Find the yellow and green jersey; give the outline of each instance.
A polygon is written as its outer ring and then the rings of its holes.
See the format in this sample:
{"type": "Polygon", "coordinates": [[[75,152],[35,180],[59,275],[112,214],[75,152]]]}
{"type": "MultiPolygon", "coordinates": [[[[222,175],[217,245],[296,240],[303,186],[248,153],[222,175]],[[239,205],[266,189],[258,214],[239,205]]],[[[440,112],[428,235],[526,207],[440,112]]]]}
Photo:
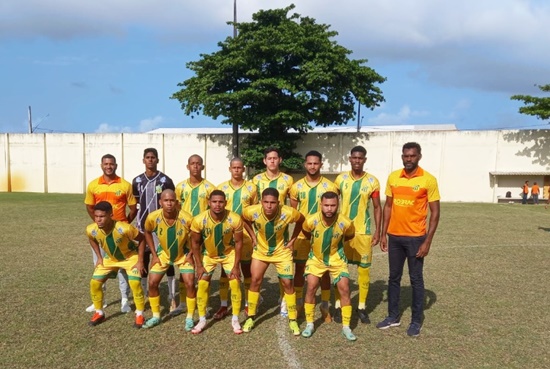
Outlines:
{"type": "Polygon", "coordinates": [[[256,251],[265,256],[272,256],[285,247],[285,234],[290,224],[296,222],[300,219],[301,213],[297,210],[289,206],[280,205],[277,213],[273,219],[269,220],[264,214],[261,203],[247,208],[243,211],[243,218],[251,223],[256,235],[257,242],[256,251]]]}
{"type": "Polygon", "coordinates": [[[189,179],[179,182],[175,190],[176,197],[181,204],[182,209],[195,216],[206,210],[208,207],[208,200],[211,193],[215,188],[213,184],[204,179],[198,184],[194,186],[190,183],[189,179]]]}
{"type": "Polygon", "coordinates": [[[330,265],[331,256],[337,254],[343,260],[345,260],[344,245],[345,237],[351,237],[356,232],[352,221],[347,217],[339,213],[336,220],[331,226],[327,226],[323,220],[321,211],[308,217],[303,224],[303,230],[307,232],[311,233],[311,245],[310,258],[313,256],[324,263],[326,265],[330,265]]]}
{"type": "Polygon", "coordinates": [[[297,209],[305,216],[311,215],[320,211],[320,199],[323,194],[330,191],[334,192],[338,194],[338,188],[335,183],[322,176],[321,176],[318,182],[313,186],[308,183],[305,177],[293,184],[290,190],[290,196],[291,200],[298,201],[297,209]]]}
{"type": "Polygon", "coordinates": [[[371,225],[371,217],[369,213],[369,201],[371,197],[380,197],[380,185],[378,179],[372,175],[365,172],[359,179],[355,179],[351,172],[340,173],[334,182],[339,188],[341,196],[340,207],[340,212],[345,215],[353,221],[357,233],[370,235],[372,234],[371,225]]]}
{"type": "Polygon", "coordinates": [[[99,228],[96,223],[88,225],[86,231],[88,238],[96,242],[105,253],[104,259],[110,259],[114,261],[124,261],[132,256],[137,255],[138,245],[133,241],[140,233],[138,229],[132,225],[121,221],[116,221],[114,227],[110,233],[106,234],[103,229],[99,228]]]}
{"type": "MultiPolygon", "coordinates": [[[[158,209],[147,216],[144,226],[144,230],[150,232],[155,233],[159,241],[158,247],[165,252],[166,256],[170,259],[170,265],[190,251],[186,248],[186,243],[188,239],[190,226],[193,218],[189,213],[181,209],[173,225],[169,225],[164,218],[162,209],[158,209]]],[[[157,248],[157,253],[160,252],[157,248]]]]}
{"type": "Polygon", "coordinates": [[[235,248],[234,237],[234,233],[243,233],[243,225],[241,217],[237,213],[226,210],[224,218],[220,221],[214,220],[210,214],[210,209],[193,218],[191,226],[191,231],[201,234],[203,243],[202,254],[211,257],[220,257],[228,255],[235,248]]]}
{"type": "Polygon", "coordinates": [[[253,177],[252,181],[256,187],[257,191],[257,197],[261,202],[261,195],[263,191],[267,188],[274,188],[278,190],[279,194],[279,204],[284,205],[288,193],[293,183],[293,179],[290,175],[280,172],[276,178],[272,179],[267,176],[266,171],[253,177]]]}
{"type": "Polygon", "coordinates": [[[226,181],[219,185],[217,188],[225,193],[227,204],[225,208],[240,215],[242,214],[243,209],[258,202],[257,190],[254,184],[250,181],[245,181],[240,187],[236,188],[231,184],[231,181],[226,181]]]}

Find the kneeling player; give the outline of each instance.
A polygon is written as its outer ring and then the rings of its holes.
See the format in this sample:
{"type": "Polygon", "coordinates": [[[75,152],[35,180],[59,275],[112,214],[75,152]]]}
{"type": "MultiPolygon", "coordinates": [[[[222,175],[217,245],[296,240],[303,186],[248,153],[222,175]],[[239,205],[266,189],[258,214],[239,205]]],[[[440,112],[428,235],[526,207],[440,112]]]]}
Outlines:
{"type": "Polygon", "coordinates": [[[353,341],[357,340],[349,327],[352,313],[349,286],[349,274],[347,266],[347,261],[344,254],[344,241],[354,238],[355,232],[353,224],[349,218],[338,213],[338,194],[328,191],[321,196],[321,211],[307,218],[303,226],[303,234],[311,240],[311,250],[306,264],[305,275],[307,279],[307,289],[304,306],[307,324],[302,334],[303,337],[310,337],[314,331],[315,294],[319,286],[320,279],[327,270],[340,294],[343,326],[342,333],[346,339],[353,341]]]}
{"type": "Polygon", "coordinates": [[[238,334],[243,333],[238,319],[238,315],[240,311],[242,296],[240,284],[240,257],[242,245],[243,225],[241,218],[238,214],[225,209],[226,205],[225,193],[220,190],[214,190],[210,195],[208,202],[209,209],[194,217],[191,228],[191,238],[193,254],[195,261],[198,284],[197,300],[200,320],[197,325],[193,328],[192,333],[197,334],[201,333],[206,327],[206,311],[208,303],[210,279],[218,263],[229,277],[229,284],[231,292],[232,310],[233,315],[231,323],[234,333],[238,334]],[[204,246],[201,253],[201,244],[204,246]]]}
{"type": "Polygon", "coordinates": [[[154,245],[153,232],[159,240],[157,251],[151,253],[151,266],[149,274],[149,301],[153,315],[145,324],[143,328],[151,328],[161,323],[159,285],[164,275],[172,264],[179,267],[180,279],[185,283],[186,289],[187,316],[185,320],[185,330],[190,332],[194,324],[193,317],[196,304],[196,293],[194,285],[194,268],[186,245],[193,216],[183,210],[178,211],[179,206],[174,190],[167,189],[162,192],[159,201],[161,208],[149,214],[144,224],[145,238],[148,244],[154,245]]]}
{"type": "Polygon", "coordinates": [[[89,323],[90,326],[95,326],[105,321],[105,314],[103,310],[103,285],[108,278],[115,278],[120,268],[124,269],[127,273],[131,290],[133,294],[136,307],[134,328],[141,328],[144,323],[143,311],[144,307],[144,294],[141,285],[141,273],[144,269],[143,258],[145,244],[143,236],[137,228],[125,222],[112,220],[113,209],[111,204],[106,201],[100,201],[94,207],[94,223],[87,227],[86,232],[91,246],[97,257],[97,261],[90,284],[90,290],[91,298],[95,308],[95,312],[89,323]],[[105,252],[104,258],[99,247],[105,252]],[[138,242],[137,247],[134,241],[138,242]]]}

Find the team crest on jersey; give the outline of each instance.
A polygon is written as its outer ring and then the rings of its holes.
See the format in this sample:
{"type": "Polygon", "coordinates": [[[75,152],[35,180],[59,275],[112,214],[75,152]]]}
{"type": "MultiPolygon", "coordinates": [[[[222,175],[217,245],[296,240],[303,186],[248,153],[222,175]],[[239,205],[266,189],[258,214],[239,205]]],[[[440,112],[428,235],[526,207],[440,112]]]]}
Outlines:
{"type": "Polygon", "coordinates": [[[230,216],[228,219],[227,217],[227,221],[229,224],[233,224],[233,220],[230,216]]]}
{"type": "Polygon", "coordinates": [[[412,190],[416,192],[417,191],[420,189],[420,185],[416,185],[412,187],[412,190]]]}
{"type": "Polygon", "coordinates": [[[162,193],[163,189],[162,190],[162,185],[157,185],[155,189],[155,192],[158,194],[162,193]]]}
{"type": "Polygon", "coordinates": [[[117,229],[117,230],[119,234],[123,234],[123,229],[124,228],[120,227],[118,228],[117,229]]]}
{"type": "Polygon", "coordinates": [[[181,219],[180,221],[182,225],[186,225],[187,223],[185,219],[181,219]]]}
{"type": "Polygon", "coordinates": [[[157,219],[156,217],[156,223],[159,224],[160,224],[162,220],[159,216],[157,219]]]}
{"type": "Polygon", "coordinates": [[[202,222],[203,226],[206,226],[207,222],[207,219],[205,218],[203,218],[202,222]]]}
{"type": "Polygon", "coordinates": [[[122,192],[121,190],[117,190],[115,193],[116,196],[120,196],[122,192]]]}
{"type": "Polygon", "coordinates": [[[315,227],[319,224],[319,220],[317,219],[316,218],[313,222],[313,226],[315,227]]]}
{"type": "Polygon", "coordinates": [[[258,213],[254,213],[252,217],[253,217],[254,220],[257,220],[259,218],[259,214],[258,213]]]}
{"type": "Polygon", "coordinates": [[[278,186],[277,189],[280,190],[284,190],[285,186],[286,185],[282,184],[278,186]]]}
{"type": "Polygon", "coordinates": [[[95,238],[96,237],[98,233],[97,230],[93,229],[95,230],[92,230],[91,235],[95,238]]]}
{"type": "Polygon", "coordinates": [[[183,229],[181,229],[177,231],[177,236],[181,236],[183,233],[183,229]]]}
{"type": "Polygon", "coordinates": [[[343,174],[343,179],[346,180],[350,177],[349,176],[348,174],[343,174]]]}

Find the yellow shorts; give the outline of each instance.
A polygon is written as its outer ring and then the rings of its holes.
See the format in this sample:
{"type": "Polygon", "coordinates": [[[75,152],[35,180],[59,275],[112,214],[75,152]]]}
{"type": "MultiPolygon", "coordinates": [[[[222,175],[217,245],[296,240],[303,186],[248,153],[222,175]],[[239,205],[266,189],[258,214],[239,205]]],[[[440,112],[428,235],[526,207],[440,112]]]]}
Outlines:
{"type": "Polygon", "coordinates": [[[227,275],[229,275],[234,266],[235,260],[235,253],[231,251],[228,255],[215,257],[210,257],[204,254],[202,262],[207,274],[212,276],[215,270],[217,265],[220,264],[227,275]]]}
{"type": "Polygon", "coordinates": [[[172,263],[164,251],[164,249],[158,253],[159,261],[160,259],[160,264],[156,264],[151,267],[150,273],[159,274],[165,274],[168,269],[170,265],[174,265],[178,267],[180,274],[186,273],[190,273],[194,274],[195,270],[194,271],[194,266],[187,261],[187,254],[184,255],[177,259],[172,263]]]}
{"type": "Polygon", "coordinates": [[[295,263],[304,264],[307,262],[309,253],[311,249],[311,241],[305,238],[302,238],[298,237],[294,243],[294,250],[293,255],[294,261],[295,263]]]}
{"type": "Polygon", "coordinates": [[[372,261],[372,248],[371,244],[372,240],[372,236],[370,235],[360,234],[356,233],[354,238],[344,244],[344,250],[348,263],[352,264],[357,265],[364,268],[370,268],[372,261]]]}
{"type": "Polygon", "coordinates": [[[243,239],[241,253],[241,258],[240,262],[246,264],[250,264],[252,257],[253,250],[252,241],[250,237],[246,231],[244,231],[243,234],[243,239]]]}
{"type": "Polygon", "coordinates": [[[304,276],[311,275],[321,278],[325,272],[329,272],[332,279],[333,284],[337,284],[342,277],[350,278],[350,277],[346,261],[340,257],[335,253],[336,258],[332,256],[328,266],[316,257],[312,256],[307,260],[305,269],[304,276]]]}
{"type": "Polygon", "coordinates": [[[279,278],[290,279],[294,279],[294,264],[291,251],[287,249],[289,251],[279,252],[271,256],[267,256],[263,255],[256,250],[253,252],[252,258],[274,265],[276,267],[277,273],[279,278]]]}
{"type": "Polygon", "coordinates": [[[106,278],[116,278],[117,273],[119,269],[123,269],[127,271],[128,279],[135,280],[141,280],[141,276],[139,271],[133,268],[138,261],[139,258],[137,254],[136,254],[125,260],[121,261],[116,261],[109,258],[103,258],[103,265],[97,266],[94,270],[92,278],[98,280],[102,280],[106,278]]]}

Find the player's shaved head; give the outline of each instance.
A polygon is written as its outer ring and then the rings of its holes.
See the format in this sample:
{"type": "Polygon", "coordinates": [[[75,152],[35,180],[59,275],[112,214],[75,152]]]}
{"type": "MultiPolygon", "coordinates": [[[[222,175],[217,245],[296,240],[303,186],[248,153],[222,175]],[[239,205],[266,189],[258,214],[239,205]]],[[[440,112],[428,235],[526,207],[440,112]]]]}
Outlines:
{"type": "Polygon", "coordinates": [[[193,159],[198,159],[201,165],[203,164],[203,160],[201,156],[197,154],[194,154],[190,156],[188,160],[188,164],[190,164],[193,159]]]}
{"type": "Polygon", "coordinates": [[[174,190],[170,189],[166,189],[162,191],[161,195],[161,199],[172,197],[175,198],[176,196],[174,190]]]}

